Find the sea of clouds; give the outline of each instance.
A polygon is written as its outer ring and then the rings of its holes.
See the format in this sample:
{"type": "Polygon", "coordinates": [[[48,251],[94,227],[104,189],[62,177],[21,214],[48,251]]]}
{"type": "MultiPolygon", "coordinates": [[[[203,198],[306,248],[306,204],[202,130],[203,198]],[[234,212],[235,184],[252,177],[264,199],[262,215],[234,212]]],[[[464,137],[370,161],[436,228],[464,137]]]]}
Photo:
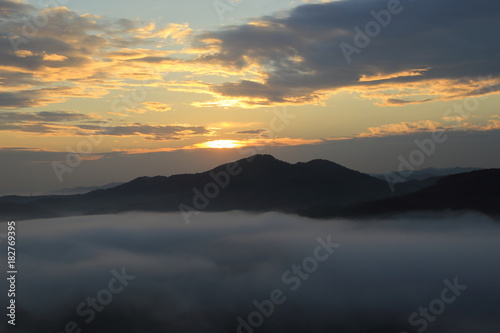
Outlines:
{"type": "MultiPolygon", "coordinates": [[[[232,212],[228,213],[202,213],[187,226],[179,214],[132,213],[116,215],[86,216],[17,222],[17,257],[16,328],[2,322],[10,333],[61,332],[209,332],[264,332],[360,332],[498,333],[500,329],[500,224],[484,216],[473,214],[426,219],[411,217],[390,221],[315,220],[276,213],[254,214],[232,212]],[[460,286],[450,291],[450,284],[460,286]],[[95,308],[88,302],[96,299],[95,308]],[[428,317],[421,314],[427,309],[428,317]]],[[[2,244],[0,260],[5,263],[6,250],[2,244]]],[[[2,294],[8,287],[3,278],[0,286],[2,294]]]]}

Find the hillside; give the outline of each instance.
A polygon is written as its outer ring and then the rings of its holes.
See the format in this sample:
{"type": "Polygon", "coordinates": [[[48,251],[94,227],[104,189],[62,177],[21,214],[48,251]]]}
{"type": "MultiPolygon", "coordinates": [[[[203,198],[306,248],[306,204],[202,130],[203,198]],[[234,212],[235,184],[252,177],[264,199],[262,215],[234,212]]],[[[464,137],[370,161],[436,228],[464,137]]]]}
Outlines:
{"type": "Polygon", "coordinates": [[[336,216],[351,217],[386,217],[413,212],[477,211],[496,218],[500,217],[500,169],[486,169],[443,177],[434,184],[412,193],[384,199],[350,205],[346,207],[328,206],[317,207],[301,211],[300,214],[312,217],[332,217],[336,216]]]}
{"type": "Polygon", "coordinates": [[[249,158],[222,165],[204,173],[137,178],[127,183],[108,189],[102,189],[79,195],[31,197],[8,197],[0,198],[0,202],[16,202],[42,208],[46,211],[51,211],[54,216],[62,215],[115,213],[134,210],[143,211],[179,211],[179,205],[208,211],[243,210],[256,210],[260,211],[297,209],[322,204],[344,205],[356,202],[376,199],[390,195],[389,189],[385,182],[326,160],[314,160],[309,162],[292,164],[278,160],[269,155],[256,155],[249,158]]]}

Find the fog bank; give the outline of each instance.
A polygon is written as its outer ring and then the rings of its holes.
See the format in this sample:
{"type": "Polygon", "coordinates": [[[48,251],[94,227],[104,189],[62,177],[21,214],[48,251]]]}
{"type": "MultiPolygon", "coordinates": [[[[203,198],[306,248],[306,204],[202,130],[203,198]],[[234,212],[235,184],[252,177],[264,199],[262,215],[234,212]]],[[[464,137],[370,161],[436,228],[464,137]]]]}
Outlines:
{"type": "MultiPolygon", "coordinates": [[[[17,324],[14,329],[6,326],[7,332],[63,332],[68,322],[73,322],[84,332],[360,332],[450,332],[499,332],[500,266],[497,261],[500,250],[500,226],[486,217],[473,214],[439,219],[422,219],[410,218],[393,221],[354,221],[342,220],[320,221],[275,213],[255,215],[232,212],[200,214],[187,226],[179,214],[130,214],[76,217],[18,222],[17,231],[18,239],[17,324]],[[110,294],[112,299],[98,310],[87,304],[87,297],[105,300],[110,294]],[[116,275],[124,272],[131,278],[121,284],[116,275]],[[431,306],[428,320],[418,309],[431,306]],[[463,288],[453,291],[448,285],[457,282],[463,288]]],[[[1,251],[0,260],[5,263],[5,250],[1,251]]],[[[3,278],[0,290],[6,290],[7,286],[3,278]]]]}

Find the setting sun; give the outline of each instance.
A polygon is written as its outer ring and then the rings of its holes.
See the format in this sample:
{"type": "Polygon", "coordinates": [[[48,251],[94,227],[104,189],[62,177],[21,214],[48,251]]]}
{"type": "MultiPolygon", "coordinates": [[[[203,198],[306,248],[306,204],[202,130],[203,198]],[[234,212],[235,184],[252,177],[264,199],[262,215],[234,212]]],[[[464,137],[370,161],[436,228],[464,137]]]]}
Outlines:
{"type": "Polygon", "coordinates": [[[215,141],[211,141],[203,143],[198,145],[198,147],[205,148],[219,148],[217,149],[226,148],[237,148],[243,146],[243,144],[238,141],[234,140],[213,140],[215,141]]]}

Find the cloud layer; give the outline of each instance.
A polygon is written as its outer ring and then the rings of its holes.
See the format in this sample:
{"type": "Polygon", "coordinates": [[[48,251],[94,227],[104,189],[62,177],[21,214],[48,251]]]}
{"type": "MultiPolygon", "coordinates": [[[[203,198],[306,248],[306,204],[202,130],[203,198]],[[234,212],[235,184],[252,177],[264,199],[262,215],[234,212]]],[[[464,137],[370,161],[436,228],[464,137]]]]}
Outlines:
{"type": "MultiPolygon", "coordinates": [[[[445,279],[452,281],[457,277],[459,283],[468,287],[429,326],[428,331],[463,333],[474,331],[496,333],[500,327],[497,310],[500,272],[497,262],[499,227],[489,219],[474,214],[425,221],[409,218],[391,222],[377,221],[315,221],[277,214],[248,215],[235,212],[223,214],[202,214],[187,227],[179,214],[134,214],[78,217],[17,223],[23,240],[19,243],[18,316],[17,332],[23,333],[63,331],[67,321],[75,321],[83,331],[102,332],[172,331],[177,332],[237,332],[238,317],[246,318],[256,309],[253,302],[268,300],[273,289],[283,290],[286,299],[259,328],[259,332],[313,332],[384,333],[414,332],[421,326],[410,326],[407,318],[421,307],[428,307],[431,301],[441,296],[445,279]],[[75,311],[78,305],[108,286],[112,269],[120,270],[137,277],[101,311],[96,313],[95,320],[88,324],[75,311]],[[298,282],[284,282],[283,274],[314,254],[318,237],[340,243],[339,247],[295,288],[298,282]]],[[[5,279],[0,284],[4,291],[5,279]]]]}
{"type": "Polygon", "coordinates": [[[161,27],[128,19],[110,19],[90,14],[80,15],[64,7],[48,7],[41,9],[18,1],[2,0],[0,4],[2,19],[0,26],[0,80],[4,83],[0,95],[0,107],[12,109],[56,103],[72,97],[101,97],[113,90],[134,86],[141,80],[148,80],[148,85],[167,87],[172,90],[212,94],[212,100],[192,104],[198,106],[224,106],[255,107],[282,104],[302,104],[319,103],[341,90],[354,91],[382,105],[402,105],[466,97],[497,92],[499,80],[499,44],[494,42],[499,26],[500,5],[496,1],[480,0],[406,1],[368,0],[346,0],[298,6],[289,12],[253,19],[248,24],[228,26],[219,30],[194,33],[187,24],[171,24],[161,27]],[[160,68],[163,73],[171,72],[188,73],[188,80],[164,82],[154,67],[160,68]],[[227,77],[221,84],[209,80],[209,75],[227,77]]]}
{"type": "MultiPolygon", "coordinates": [[[[111,121],[95,115],[90,115],[67,111],[43,111],[39,112],[0,112],[0,131],[4,131],[17,132],[40,135],[59,136],[63,137],[72,136],[90,136],[94,137],[109,136],[139,136],[147,140],[179,140],[191,136],[199,136],[211,134],[211,130],[203,126],[177,125],[155,125],[136,123],[125,123],[118,125],[114,125],[111,121]]],[[[158,103],[151,103],[146,106],[157,110],[167,108],[166,104],[158,103]]]]}
{"type": "Polygon", "coordinates": [[[131,63],[129,59],[157,56],[166,56],[170,52],[157,49],[157,45],[167,45],[174,41],[181,43],[192,32],[186,25],[174,24],[159,28],[153,23],[145,25],[136,20],[124,19],[113,20],[90,14],[81,15],[64,7],[49,6],[40,8],[19,1],[1,0],[0,5],[0,80],[3,84],[0,93],[0,108],[11,109],[40,106],[63,101],[72,97],[99,98],[114,90],[127,88],[137,85],[152,85],[162,79],[152,66],[144,66],[137,62],[131,63]]]}
{"type": "Polygon", "coordinates": [[[277,104],[302,104],[319,102],[341,89],[357,91],[386,105],[398,105],[466,97],[472,94],[483,94],[498,90],[500,45],[495,42],[495,35],[499,28],[500,5],[497,1],[447,0],[442,1],[422,0],[418,2],[377,0],[343,0],[320,4],[302,5],[288,13],[256,19],[244,25],[234,26],[197,35],[195,45],[208,51],[196,61],[203,63],[215,63],[234,70],[254,71],[255,75],[241,80],[212,85],[209,90],[217,100],[234,99],[237,105],[250,107],[277,104]],[[489,77],[494,89],[484,90],[485,80],[489,77]],[[388,10],[388,5],[392,10],[392,15],[388,10]]]}

